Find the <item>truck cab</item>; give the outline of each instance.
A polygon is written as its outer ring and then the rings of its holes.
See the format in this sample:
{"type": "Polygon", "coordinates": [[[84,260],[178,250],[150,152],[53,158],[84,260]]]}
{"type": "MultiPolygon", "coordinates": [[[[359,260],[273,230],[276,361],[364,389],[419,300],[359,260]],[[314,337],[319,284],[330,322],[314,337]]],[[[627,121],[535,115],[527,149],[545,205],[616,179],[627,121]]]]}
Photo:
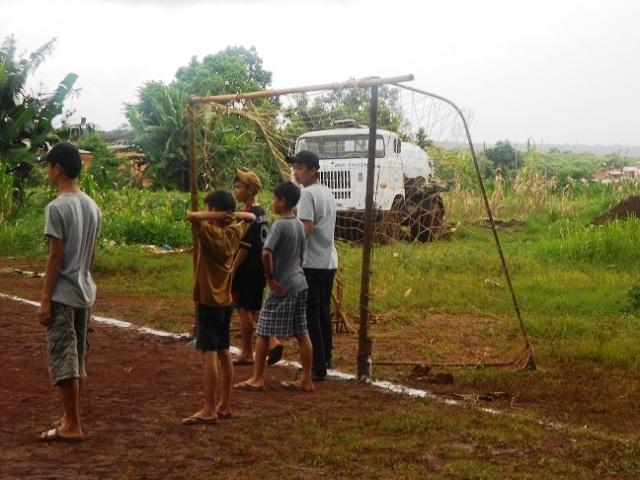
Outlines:
{"type": "MultiPolygon", "coordinates": [[[[386,212],[398,214],[398,223],[410,226],[411,234],[421,241],[433,236],[424,224],[421,229],[413,225],[424,212],[414,215],[414,223],[410,218],[418,206],[438,211],[432,213],[442,221],[444,210],[441,199],[431,183],[434,169],[433,163],[425,151],[417,145],[404,141],[394,132],[378,129],[376,133],[375,158],[375,174],[373,200],[376,221],[380,222],[386,212]]],[[[297,139],[295,152],[307,150],[317,153],[320,163],[319,180],[332,191],[335,198],[337,214],[337,236],[353,240],[354,232],[362,231],[362,225],[353,225],[363,221],[365,205],[369,139],[369,128],[352,120],[335,121],[337,128],[304,133],[297,139]]]]}

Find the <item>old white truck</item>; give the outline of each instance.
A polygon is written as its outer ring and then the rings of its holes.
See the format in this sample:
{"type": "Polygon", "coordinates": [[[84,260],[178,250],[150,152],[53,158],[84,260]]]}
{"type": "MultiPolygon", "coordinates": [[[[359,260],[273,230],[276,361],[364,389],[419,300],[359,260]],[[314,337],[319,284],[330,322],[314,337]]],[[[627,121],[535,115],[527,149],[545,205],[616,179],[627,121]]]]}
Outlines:
{"type": "MultiPolygon", "coordinates": [[[[438,238],[443,234],[444,204],[440,193],[449,189],[446,185],[434,181],[434,167],[432,161],[424,150],[417,145],[404,141],[395,132],[379,129],[376,132],[374,198],[375,232],[424,242],[438,238]]],[[[332,191],[336,200],[337,212],[336,237],[348,240],[360,240],[363,235],[369,136],[369,128],[352,120],[335,121],[336,128],[309,132],[299,135],[294,151],[309,150],[318,154],[320,162],[320,181],[332,191]]]]}

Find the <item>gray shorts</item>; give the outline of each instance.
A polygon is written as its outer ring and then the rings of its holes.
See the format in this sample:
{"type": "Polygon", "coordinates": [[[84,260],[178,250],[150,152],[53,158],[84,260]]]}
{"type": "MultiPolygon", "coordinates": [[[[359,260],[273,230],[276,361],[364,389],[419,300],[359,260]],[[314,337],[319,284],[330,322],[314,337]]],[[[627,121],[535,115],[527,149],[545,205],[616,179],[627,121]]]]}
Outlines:
{"type": "Polygon", "coordinates": [[[85,362],[87,343],[87,333],[91,315],[91,309],[75,308],[56,302],[52,302],[52,319],[47,331],[48,364],[49,374],[54,386],[63,379],[86,378],[85,362]]]}
{"type": "Polygon", "coordinates": [[[281,338],[289,337],[301,334],[308,333],[307,326],[306,312],[307,302],[307,289],[303,291],[283,296],[278,296],[268,291],[260,316],[256,330],[256,334],[260,336],[273,336],[281,338]]]}

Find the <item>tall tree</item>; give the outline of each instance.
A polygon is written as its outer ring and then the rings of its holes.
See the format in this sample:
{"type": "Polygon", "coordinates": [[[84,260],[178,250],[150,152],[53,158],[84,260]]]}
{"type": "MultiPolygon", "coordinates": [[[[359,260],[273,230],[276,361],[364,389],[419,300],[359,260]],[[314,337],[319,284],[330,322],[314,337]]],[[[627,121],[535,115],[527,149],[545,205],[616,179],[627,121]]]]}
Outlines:
{"type": "Polygon", "coordinates": [[[54,50],[55,38],[36,50],[26,58],[17,56],[17,43],[13,35],[5,38],[0,47],[0,161],[5,163],[4,167],[14,175],[20,187],[30,171],[38,149],[44,145],[45,141],[54,141],[56,138],[53,127],[53,120],[62,113],[64,101],[73,93],[73,86],[78,77],[75,73],[69,73],[59,84],[54,92],[29,93],[26,88],[27,79],[54,50]]]}
{"type": "Polygon", "coordinates": [[[177,189],[185,191],[189,190],[189,164],[188,153],[186,111],[187,95],[176,88],[169,87],[160,82],[147,82],[139,91],[139,103],[129,109],[127,116],[135,132],[134,143],[144,151],[150,167],[150,175],[156,188],[177,189]]]}
{"type": "Polygon", "coordinates": [[[522,161],[520,157],[520,153],[514,148],[508,140],[504,141],[498,141],[494,147],[487,149],[486,156],[493,164],[494,170],[501,169],[503,177],[509,175],[509,172],[512,172],[522,165],[522,161]]]}
{"type": "Polygon", "coordinates": [[[256,49],[252,47],[248,50],[243,47],[229,47],[214,55],[206,55],[200,63],[196,57],[192,57],[190,64],[184,67],[180,67],[176,73],[173,86],[188,95],[207,96],[264,90],[270,86],[272,81],[272,73],[262,69],[262,60],[259,56],[256,49]]]}
{"type": "MultiPolygon", "coordinates": [[[[139,91],[137,104],[129,106],[128,117],[136,135],[134,141],[147,154],[154,183],[157,187],[189,189],[186,106],[188,95],[207,96],[242,93],[266,89],[271,83],[272,73],[262,69],[262,60],[253,46],[248,50],[243,47],[229,47],[214,55],[207,55],[201,62],[194,56],[188,65],[178,69],[173,82],[167,85],[157,82],[147,82],[139,91]]],[[[203,130],[202,138],[206,138],[206,145],[203,144],[205,163],[199,176],[205,186],[229,186],[235,167],[253,167],[244,160],[258,162],[264,153],[248,138],[256,138],[256,129],[248,119],[214,116],[204,117],[200,126],[203,130]]],[[[267,107],[275,105],[272,101],[265,99],[253,103],[262,103],[267,107]]],[[[243,102],[230,102],[234,107],[243,109],[243,102]]]]}

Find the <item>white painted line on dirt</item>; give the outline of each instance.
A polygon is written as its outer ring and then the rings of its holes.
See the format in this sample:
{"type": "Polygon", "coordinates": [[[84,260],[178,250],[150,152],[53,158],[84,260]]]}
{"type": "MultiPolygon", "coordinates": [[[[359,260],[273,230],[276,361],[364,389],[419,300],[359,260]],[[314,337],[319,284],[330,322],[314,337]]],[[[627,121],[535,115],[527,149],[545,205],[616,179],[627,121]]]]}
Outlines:
{"type": "MultiPolygon", "coordinates": [[[[365,381],[379,388],[400,394],[437,401],[443,404],[451,406],[458,406],[463,405],[466,403],[456,400],[444,398],[428,391],[410,388],[384,381],[379,381],[367,379],[365,381]]],[[[115,326],[121,328],[134,328],[139,331],[150,334],[166,337],[172,337],[182,339],[190,338],[192,335],[188,333],[178,334],[151,329],[147,327],[135,327],[132,323],[106,317],[92,316],[93,320],[109,325],[115,326]]],[[[332,369],[327,371],[327,377],[343,380],[356,380],[356,376],[343,373],[337,370],[332,369]]],[[[541,420],[535,422],[544,427],[554,429],[562,429],[571,428],[569,425],[541,420]]],[[[0,293],[0,298],[4,298],[38,307],[41,303],[24,299],[14,296],[0,293]]],[[[483,407],[476,407],[481,411],[493,415],[519,416],[517,414],[507,413],[493,408],[483,407]]],[[[288,366],[296,368],[302,368],[298,362],[291,362],[282,360],[275,365],[288,366]]],[[[232,355],[237,355],[241,352],[239,348],[232,346],[230,348],[232,355]]],[[[609,438],[608,436],[600,432],[592,430],[591,433],[603,437],[609,438]]],[[[580,430],[586,430],[588,426],[583,426],[580,430]]]]}
{"type": "Polygon", "coordinates": [[[0,293],[0,297],[29,304],[33,306],[39,307],[41,303],[23,299],[18,297],[0,293]]]}
{"type": "MultiPolygon", "coordinates": [[[[395,393],[439,401],[448,405],[460,405],[460,401],[449,399],[445,399],[428,391],[410,388],[384,381],[379,381],[368,379],[365,381],[375,386],[395,393]]],[[[93,316],[92,319],[98,322],[121,328],[134,328],[139,331],[150,334],[165,337],[171,337],[181,339],[185,339],[193,336],[188,333],[178,334],[151,329],[147,327],[135,327],[132,323],[107,317],[93,316]]],[[[327,372],[327,377],[342,380],[356,380],[356,376],[343,373],[337,370],[332,369],[327,372]]],[[[21,298],[0,293],[0,297],[2,297],[36,306],[40,306],[39,302],[30,301],[21,298]]],[[[298,369],[302,366],[297,362],[293,362],[282,360],[275,365],[287,366],[298,369]]],[[[230,350],[233,355],[237,355],[241,350],[231,345],[230,350]]],[[[490,413],[500,413],[494,410],[485,409],[490,413]]]]}

